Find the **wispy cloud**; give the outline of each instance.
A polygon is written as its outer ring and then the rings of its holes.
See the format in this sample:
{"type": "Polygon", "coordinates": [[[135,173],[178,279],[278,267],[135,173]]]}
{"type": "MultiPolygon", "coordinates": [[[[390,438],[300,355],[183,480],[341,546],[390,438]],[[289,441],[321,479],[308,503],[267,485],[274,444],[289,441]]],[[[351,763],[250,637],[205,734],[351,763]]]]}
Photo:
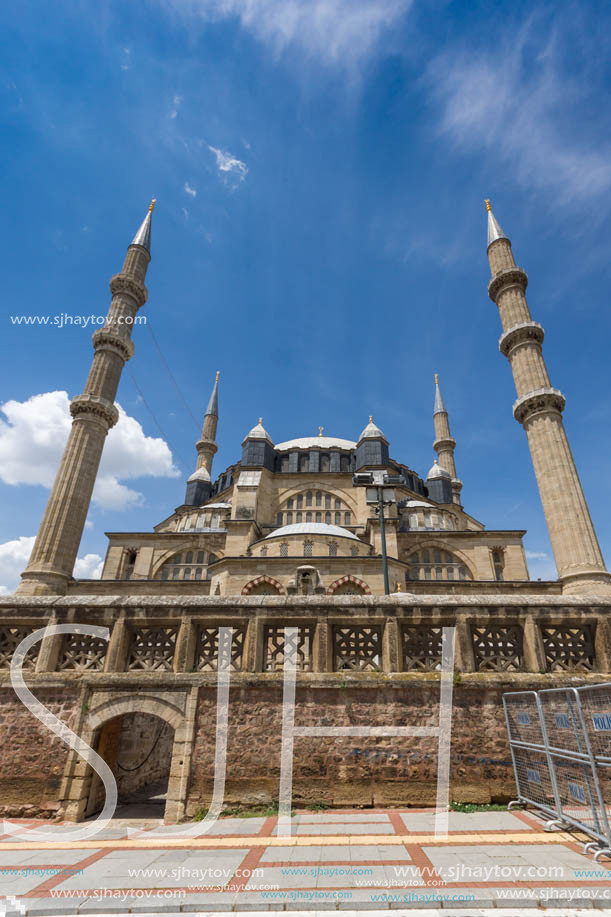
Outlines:
{"type": "Polygon", "coordinates": [[[548,554],[545,552],[536,552],[525,550],[525,555],[527,559],[532,560],[544,559],[548,558],[548,554]]]}
{"type": "Polygon", "coordinates": [[[208,145],[209,150],[215,155],[217,168],[224,178],[235,185],[241,183],[245,178],[248,173],[248,168],[246,164],[231,154],[213,146],[208,145]]]}
{"type": "Polygon", "coordinates": [[[179,95],[175,95],[173,98],[173,108],[169,114],[170,119],[174,119],[177,117],[179,109],[182,103],[182,97],[179,95]]]}
{"type": "Polygon", "coordinates": [[[190,182],[185,182],[184,187],[184,191],[190,196],[194,198],[197,196],[197,189],[193,188],[189,183],[190,182]]]}
{"type": "Polygon", "coordinates": [[[592,81],[598,77],[589,72],[594,55],[596,36],[574,39],[569,16],[553,23],[541,13],[532,16],[518,29],[508,29],[506,38],[488,49],[474,53],[472,46],[445,51],[432,61],[425,79],[439,112],[439,129],[445,139],[464,151],[488,154],[491,162],[503,165],[510,177],[526,187],[552,192],[557,203],[568,204],[579,198],[590,199],[611,189],[611,137],[604,139],[604,127],[587,111],[592,98],[592,81]]]}
{"type": "Polygon", "coordinates": [[[128,47],[122,47],[122,57],[120,67],[120,69],[126,71],[131,68],[131,49],[128,47]]]}
{"type": "Polygon", "coordinates": [[[379,47],[381,37],[399,23],[410,9],[413,0],[165,0],[166,5],[184,14],[196,13],[206,19],[234,18],[239,20],[241,26],[270,48],[277,56],[291,48],[298,49],[310,58],[315,58],[328,65],[349,68],[364,61],[379,47]]]}

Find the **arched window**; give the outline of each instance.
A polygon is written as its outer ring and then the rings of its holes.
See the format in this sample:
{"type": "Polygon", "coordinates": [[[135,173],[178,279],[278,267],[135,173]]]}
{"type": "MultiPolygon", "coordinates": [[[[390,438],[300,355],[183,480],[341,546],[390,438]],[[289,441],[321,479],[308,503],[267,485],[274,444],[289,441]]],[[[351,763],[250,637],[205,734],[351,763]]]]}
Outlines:
{"type": "Polygon", "coordinates": [[[335,512],[334,516],[334,520],[336,525],[341,525],[341,513],[339,512],[335,512]]]}
{"type": "Polygon", "coordinates": [[[351,517],[351,512],[345,512],[344,517],[344,525],[348,526],[352,524],[351,517]]]}
{"type": "Polygon", "coordinates": [[[288,557],[288,543],[284,542],[280,544],[280,556],[283,557],[288,557]]]}
{"type": "Polygon", "coordinates": [[[291,512],[287,512],[286,515],[286,521],[287,525],[292,524],[293,522],[293,513],[291,512]]]}
{"type": "Polygon", "coordinates": [[[282,512],[278,512],[276,522],[277,526],[282,526],[283,515],[282,512]]]}
{"type": "Polygon", "coordinates": [[[310,541],[305,541],[304,544],[304,557],[312,557],[313,545],[314,544],[310,541]]]}
{"type": "Polygon", "coordinates": [[[312,522],[312,513],[311,511],[307,511],[306,514],[306,522],[312,522]]]}
{"type": "Polygon", "coordinates": [[[325,523],[327,524],[331,524],[331,514],[330,512],[326,512],[325,515],[325,523]]]}
{"type": "Polygon", "coordinates": [[[325,509],[330,509],[331,507],[331,498],[329,494],[325,495],[325,509]]]}
{"type": "Polygon", "coordinates": [[[316,523],[321,523],[322,521],[322,513],[320,512],[316,512],[316,523]]]}
{"type": "Polygon", "coordinates": [[[296,504],[298,509],[303,508],[303,495],[298,495],[297,498],[296,504]]]}
{"type": "Polygon", "coordinates": [[[169,558],[155,574],[155,579],[168,580],[189,580],[194,579],[201,580],[207,578],[207,572],[204,565],[213,563],[217,558],[214,554],[210,554],[203,550],[189,550],[183,554],[182,552],[169,558]]]}
{"type": "Polygon", "coordinates": [[[185,559],[185,563],[190,564],[193,562],[193,552],[191,551],[187,551],[185,559]]]}
{"type": "Polygon", "coordinates": [[[316,496],[316,506],[322,506],[322,493],[317,491],[316,496]]]}
{"type": "Polygon", "coordinates": [[[312,506],[312,492],[307,492],[306,497],[306,506],[312,506]]]}
{"type": "Polygon", "coordinates": [[[290,498],[287,503],[287,507],[289,510],[293,509],[294,503],[294,502],[293,498],[290,498]]]}
{"type": "Polygon", "coordinates": [[[331,542],[328,547],[329,547],[329,556],[333,556],[331,557],[337,556],[338,551],[338,547],[337,543],[331,542]]]}
{"type": "Polygon", "coordinates": [[[497,581],[502,582],[504,579],[504,552],[500,549],[493,549],[492,556],[496,582],[497,581]]]}
{"type": "Polygon", "coordinates": [[[309,471],[309,454],[301,454],[299,457],[299,468],[300,472],[305,472],[309,471]]]}
{"type": "Polygon", "coordinates": [[[203,564],[204,562],[204,552],[202,551],[198,551],[196,560],[197,564],[203,564]]]}
{"type": "Polygon", "coordinates": [[[297,512],[296,515],[296,521],[297,523],[301,523],[302,521],[303,513],[301,512],[297,512]]]}
{"type": "Polygon", "coordinates": [[[464,580],[471,579],[467,569],[460,560],[449,552],[433,549],[433,562],[431,562],[431,552],[427,549],[418,552],[413,552],[407,559],[408,567],[405,575],[406,581],[427,580],[464,580]]]}
{"type": "Polygon", "coordinates": [[[336,510],[341,509],[341,500],[338,498],[336,498],[335,501],[335,508],[336,510]]]}

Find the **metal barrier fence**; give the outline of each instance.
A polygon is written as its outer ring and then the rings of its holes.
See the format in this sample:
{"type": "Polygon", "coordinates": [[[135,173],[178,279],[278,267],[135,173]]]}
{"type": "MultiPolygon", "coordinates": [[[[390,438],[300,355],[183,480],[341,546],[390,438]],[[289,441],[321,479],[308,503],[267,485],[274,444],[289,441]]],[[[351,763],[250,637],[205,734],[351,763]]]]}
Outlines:
{"type": "Polygon", "coordinates": [[[611,855],[611,683],[577,688],[562,688],[506,693],[503,698],[504,708],[518,794],[515,803],[530,804],[549,817],[547,828],[576,826],[596,840],[585,845],[584,849],[598,847],[595,859],[602,854],[611,855]]]}

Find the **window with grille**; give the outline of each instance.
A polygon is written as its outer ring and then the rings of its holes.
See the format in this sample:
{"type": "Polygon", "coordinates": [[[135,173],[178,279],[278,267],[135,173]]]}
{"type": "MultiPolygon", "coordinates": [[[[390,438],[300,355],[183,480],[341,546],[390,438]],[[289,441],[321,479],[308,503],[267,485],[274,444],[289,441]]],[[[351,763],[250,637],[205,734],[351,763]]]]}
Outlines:
{"type": "Polygon", "coordinates": [[[313,553],[313,543],[310,541],[304,541],[304,549],[303,553],[304,557],[312,557],[313,553]]]}
{"type": "MultiPolygon", "coordinates": [[[[283,670],[284,658],[284,626],[272,625],[264,625],[264,671],[271,672],[283,670]]],[[[296,658],[296,665],[297,671],[312,672],[312,652],[314,632],[314,625],[305,625],[298,628],[298,638],[296,658]]]]}
{"type": "Polygon", "coordinates": [[[351,555],[354,556],[358,556],[358,554],[359,552],[357,547],[356,546],[352,546],[351,549],[351,555]]]}
{"type": "Polygon", "coordinates": [[[552,672],[561,671],[593,671],[595,667],[595,656],[594,627],[590,625],[580,626],[540,626],[546,662],[546,671],[552,672]]]}
{"type": "Polygon", "coordinates": [[[466,566],[457,557],[446,551],[435,549],[431,559],[431,551],[425,549],[419,552],[413,552],[407,559],[409,566],[406,572],[406,581],[423,580],[467,580],[471,578],[466,566]]]}
{"type": "Polygon", "coordinates": [[[108,640],[83,634],[68,634],[64,637],[61,655],[58,666],[59,671],[103,671],[108,645],[108,640]]]}
{"type": "Polygon", "coordinates": [[[190,550],[185,553],[178,553],[165,562],[157,573],[155,578],[165,580],[205,580],[207,576],[207,565],[213,562],[215,556],[204,551],[196,551],[190,550]]]}
{"type": "Polygon", "coordinates": [[[280,544],[280,556],[283,557],[288,557],[288,543],[284,542],[280,544]]]}
{"type": "Polygon", "coordinates": [[[517,625],[490,625],[486,626],[472,626],[472,636],[476,671],[518,671],[523,669],[523,635],[522,628],[517,625]]]}
{"type": "Polygon", "coordinates": [[[492,553],[492,558],[496,581],[504,581],[504,552],[500,549],[495,549],[492,553]]]}
{"type": "MultiPolygon", "coordinates": [[[[24,638],[33,632],[37,628],[27,627],[17,627],[5,626],[0,628],[0,669],[9,669],[11,664],[11,660],[16,649],[24,638]]],[[[40,641],[33,645],[26,655],[23,661],[23,669],[31,669],[35,668],[36,662],[40,649],[41,644],[40,641]]]]}
{"type": "MultiPolygon", "coordinates": [[[[219,646],[219,626],[208,627],[203,626],[199,628],[196,653],[195,667],[197,671],[218,671],[219,646]]],[[[233,631],[232,636],[230,667],[232,671],[241,671],[243,666],[243,652],[246,629],[245,625],[232,624],[233,631]]]]}
{"type": "Polygon", "coordinates": [[[408,671],[416,670],[421,671],[437,671],[441,669],[442,655],[442,627],[424,626],[404,626],[402,632],[403,670],[408,671]]]}
{"type": "Polygon", "coordinates": [[[337,543],[331,542],[328,547],[329,547],[329,556],[337,556],[338,551],[338,547],[337,543]]]}
{"type": "Polygon", "coordinates": [[[154,627],[136,628],[132,630],[128,656],[128,670],[172,670],[176,643],[178,632],[178,626],[173,627],[154,627]]]}
{"type": "Polygon", "coordinates": [[[334,667],[336,671],[348,670],[365,671],[377,671],[381,669],[381,628],[373,626],[335,626],[334,631],[334,667]]]}

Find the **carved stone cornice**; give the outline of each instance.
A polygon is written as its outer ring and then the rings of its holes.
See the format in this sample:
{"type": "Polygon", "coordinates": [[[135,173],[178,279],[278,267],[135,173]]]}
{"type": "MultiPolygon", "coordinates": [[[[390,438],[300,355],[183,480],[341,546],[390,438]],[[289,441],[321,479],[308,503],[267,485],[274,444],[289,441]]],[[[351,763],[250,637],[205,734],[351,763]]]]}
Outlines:
{"type": "Polygon", "coordinates": [[[496,303],[500,291],[511,286],[518,286],[525,292],[528,282],[528,278],[526,272],[520,268],[515,266],[498,272],[491,280],[488,287],[489,297],[496,303]]]}
{"type": "Polygon", "coordinates": [[[80,414],[89,414],[102,419],[107,425],[109,429],[117,423],[119,416],[117,408],[111,403],[102,397],[90,394],[83,394],[74,398],[70,405],[70,409],[71,415],[75,418],[80,414]]]}
{"type": "Polygon", "coordinates": [[[550,387],[536,390],[527,393],[517,400],[513,406],[513,411],[515,419],[522,424],[534,414],[542,412],[548,412],[561,414],[565,406],[565,397],[560,391],[550,387]]]}
{"type": "Polygon", "coordinates": [[[453,450],[456,446],[456,442],[454,438],[450,437],[446,437],[435,440],[433,444],[433,448],[438,452],[442,449],[449,449],[453,450]]]}
{"type": "Polygon", "coordinates": [[[508,329],[499,339],[499,349],[508,359],[512,350],[521,345],[529,343],[533,343],[542,344],[544,337],[544,328],[538,323],[532,321],[517,324],[508,329]]]}
{"type": "Polygon", "coordinates": [[[203,438],[198,440],[196,444],[196,449],[198,453],[205,452],[214,454],[218,451],[218,447],[217,443],[212,440],[208,440],[203,438]]]}
{"type": "Polygon", "coordinates": [[[111,277],[110,284],[110,290],[113,296],[119,294],[127,295],[133,299],[136,303],[138,308],[142,306],[146,301],[148,296],[148,292],[146,286],[125,274],[120,273],[111,277]]]}
{"type": "Polygon", "coordinates": [[[120,356],[125,363],[132,357],[135,349],[131,339],[122,337],[110,330],[104,329],[98,329],[92,336],[93,346],[96,351],[105,351],[114,353],[120,356]]]}

